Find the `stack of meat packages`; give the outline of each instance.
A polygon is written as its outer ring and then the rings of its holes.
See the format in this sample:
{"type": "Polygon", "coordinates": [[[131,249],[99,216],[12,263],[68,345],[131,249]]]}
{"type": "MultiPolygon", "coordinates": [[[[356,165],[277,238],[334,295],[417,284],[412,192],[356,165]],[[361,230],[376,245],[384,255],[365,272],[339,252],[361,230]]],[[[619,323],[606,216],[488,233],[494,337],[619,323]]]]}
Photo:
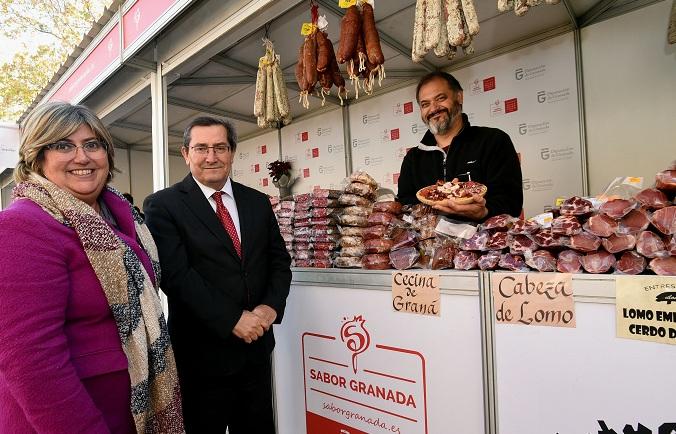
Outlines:
{"type": "Polygon", "coordinates": [[[296,267],[330,268],[333,264],[333,258],[339,235],[337,225],[338,203],[337,198],[339,194],[339,190],[316,189],[311,193],[300,194],[294,196],[295,202],[293,228],[294,241],[293,246],[296,267]]]}
{"type": "Polygon", "coordinates": [[[603,273],[614,272],[618,274],[639,274],[648,270],[660,275],[676,275],[676,207],[672,203],[676,189],[676,170],[670,169],[657,174],[656,188],[647,188],[628,199],[615,198],[602,203],[596,210],[591,201],[578,197],[573,197],[564,201],[550,227],[544,227],[533,221],[515,219],[507,215],[497,215],[486,220],[472,237],[460,242],[454,260],[455,269],[503,269],[515,271],[535,270],[544,271],[603,273]]]}
{"type": "Polygon", "coordinates": [[[294,229],[293,224],[295,209],[295,204],[293,200],[280,200],[279,197],[271,197],[270,201],[279,226],[280,232],[285,243],[287,250],[291,256],[292,260],[292,266],[295,266],[295,260],[293,247],[294,235],[294,229]]]}
{"type": "Polygon", "coordinates": [[[368,219],[371,214],[378,187],[377,183],[373,178],[363,171],[357,171],[348,177],[346,186],[338,200],[339,204],[343,206],[338,217],[340,236],[339,243],[340,249],[334,263],[337,268],[362,268],[362,259],[366,252],[365,248],[364,231],[368,224],[368,219]]]}

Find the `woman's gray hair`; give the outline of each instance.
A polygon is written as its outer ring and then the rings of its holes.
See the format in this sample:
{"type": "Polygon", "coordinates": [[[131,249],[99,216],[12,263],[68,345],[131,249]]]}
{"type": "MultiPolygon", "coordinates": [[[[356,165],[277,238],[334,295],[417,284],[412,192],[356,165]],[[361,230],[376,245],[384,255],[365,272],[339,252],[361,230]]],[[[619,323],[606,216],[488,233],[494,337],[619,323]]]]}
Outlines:
{"type": "Polygon", "coordinates": [[[13,173],[16,183],[26,181],[32,172],[43,176],[41,167],[43,158],[43,151],[46,146],[66,138],[75,132],[83,125],[88,126],[99,140],[105,143],[109,167],[109,174],[108,181],[110,181],[115,170],[114,165],[114,147],[112,137],[101,121],[91,109],[81,105],[74,105],[63,102],[52,102],[38,106],[29,114],[21,125],[20,134],[19,161],[13,173]]]}

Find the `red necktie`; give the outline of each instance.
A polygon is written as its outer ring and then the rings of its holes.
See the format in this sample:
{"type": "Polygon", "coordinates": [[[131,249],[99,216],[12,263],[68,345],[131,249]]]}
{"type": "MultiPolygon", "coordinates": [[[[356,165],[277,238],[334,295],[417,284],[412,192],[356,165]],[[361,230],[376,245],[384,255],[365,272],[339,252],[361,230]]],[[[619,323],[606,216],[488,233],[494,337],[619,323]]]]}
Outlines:
{"type": "Polygon", "coordinates": [[[223,193],[217,190],[212,196],[216,202],[217,212],[218,217],[223,226],[229,235],[232,241],[236,251],[239,257],[241,258],[241,246],[240,242],[234,223],[230,214],[224,205],[221,197],[223,193]]]}

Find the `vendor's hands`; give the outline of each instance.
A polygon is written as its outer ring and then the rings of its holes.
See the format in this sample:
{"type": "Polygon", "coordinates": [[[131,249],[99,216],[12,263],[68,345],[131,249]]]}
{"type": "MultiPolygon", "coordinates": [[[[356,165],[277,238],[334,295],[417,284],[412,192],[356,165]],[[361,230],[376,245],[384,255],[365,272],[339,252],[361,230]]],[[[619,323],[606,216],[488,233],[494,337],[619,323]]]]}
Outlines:
{"type": "Polygon", "coordinates": [[[473,202],[466,204],[458,204],[452,199],[448,199],[433,206],[433,208],[444,213],[465,217],[475,221],[479,221],[486,217],[488,210],[486,207],[486,203],[485,198],[479,195],[473,195],[473,202]]]}
{"type": "Polygon", "coordinates": [[[264,323],[264,328],[267,332],[271,326],[274,322],[276,320],[277,314],[275,310],[269,306],[262,304],[253,309],[253,313],[260,317],[264,323]]]}
{"type": "Polygon", "coordinates": [[[245,310],[238,321],[233,330],[233,334],[243,340],[247,343],[251,343],[263,335],[269,326],[264,319],[263,319],[258,315],[252,312],[245,310]]]}

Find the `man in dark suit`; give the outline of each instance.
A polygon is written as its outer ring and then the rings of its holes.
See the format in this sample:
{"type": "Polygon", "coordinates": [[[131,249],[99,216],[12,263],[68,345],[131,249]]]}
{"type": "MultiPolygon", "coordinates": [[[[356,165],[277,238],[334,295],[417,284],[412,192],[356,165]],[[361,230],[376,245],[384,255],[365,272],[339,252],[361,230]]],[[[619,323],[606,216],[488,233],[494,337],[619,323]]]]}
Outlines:
{"type": "Polygon", "coordinates": [[[281,322],[291,281],[290,260],[267,196],[230,179],[236,144],[236,134],[231,123],[216,118],[199,117],[186,126],[181,152],[191,173],[182,181],[148,197],[144,203],[146,222],[157,244],[162,269],[161,288],[167,294],[169,306],[169,332],[174,348],[182,393],[185,424],[187,434],[223,434],[227,426],[230,434],[275,434],[272,405],[270,354],[275,344],[271,324],[281,322]]]}

